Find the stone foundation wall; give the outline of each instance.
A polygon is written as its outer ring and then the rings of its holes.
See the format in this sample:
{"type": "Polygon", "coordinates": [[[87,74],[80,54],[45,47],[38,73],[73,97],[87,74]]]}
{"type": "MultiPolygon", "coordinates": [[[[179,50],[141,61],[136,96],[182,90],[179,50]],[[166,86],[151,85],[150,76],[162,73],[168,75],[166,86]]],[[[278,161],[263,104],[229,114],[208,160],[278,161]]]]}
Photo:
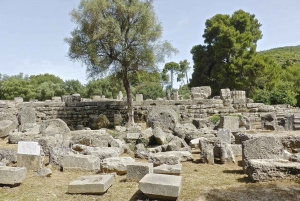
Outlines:
{"type": "MultiPolygon", "coordinates": [[[[294,130],[299,127],[300,129],[300,122],[297,118],[300,116],[300,112],[299,108],[293,108],[287,105],[268,106],[261,103],[252,103],[250,99],[225,100],[217,99],[201,99],[197,100],[158,100],[154,101],[150,100],[144,101],[133,101],[135,120],[137,122],[145,122],[148,112],[157,107],[168,107],[176,111],[181,122],[190,122],[196,118],[206,118],[218,114],[222,115],[231,114],[241,115],[248,118],[250,121],[253,129],[257,129],[261,128],[261,115],[267,113],[273,112],[276,114],[278,123],[280,125],[287,115],[294,115],[293,121],[294,130]]],[[[121,114],[125,122],[126,121],[127,115],[127,106],[125,101],[107,100],[98,101],[77,102],[58,102],[54,101],[36,102],[4,101],[0,101],[0,112],[8,112],[16,115],[23,107],[31,107],[35,109],[36,113],[37,122],[41,122],[45,120],[59,118],[63,120],[71,127],[75,129],[77,125],[89,126],[90,118],[94,118],[100,114],[104,114],[112,124],[114,121],[114,114],[121,114]]]]}

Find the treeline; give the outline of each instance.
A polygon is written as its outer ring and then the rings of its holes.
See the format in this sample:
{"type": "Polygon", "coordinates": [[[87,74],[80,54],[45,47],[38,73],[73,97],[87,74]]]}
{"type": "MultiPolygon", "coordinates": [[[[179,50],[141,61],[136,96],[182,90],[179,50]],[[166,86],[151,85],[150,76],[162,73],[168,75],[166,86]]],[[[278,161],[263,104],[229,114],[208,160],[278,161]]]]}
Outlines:
{"type": "MultiPolygon", "coordinates": [[[[22,73],[20,74],[11,76],[0,74],[0,100],[11,100],[15,97],[22,97],[26,102],[32,99],[36,99],[42,101],[50,99],[54,96],[70,95],[76,93],[81,94],[81,97],[90,98],[94,95],[103,95],[108,98],[116,98],[120,90],[126,95],[122,82],[118,77],[113,75],[100,79],[91,80],[86,84],[84,85],[78,80],[73,79],[64,81],[59,77],[49,73],[29,76],[22,73]]],[[[144,99],[155,99],[159,97],[164,97],[164,93],[161,78],[161,74],[157,72],[151,72],[141,71],[130,75],[132,78],[131,86],[133,95],[138,94],[144,94],[144,99]]]]}

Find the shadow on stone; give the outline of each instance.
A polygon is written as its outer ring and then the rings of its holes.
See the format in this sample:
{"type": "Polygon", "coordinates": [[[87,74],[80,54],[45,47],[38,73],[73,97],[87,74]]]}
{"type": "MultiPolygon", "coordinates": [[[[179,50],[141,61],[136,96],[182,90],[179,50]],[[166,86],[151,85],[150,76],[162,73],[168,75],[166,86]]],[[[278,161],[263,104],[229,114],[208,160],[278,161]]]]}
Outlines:
{"type": "Polygon", "coordinates": [[[143,201],[150,200],[148,201],[153,200],[149,198],[145,195],[139,190],[137,191],[136,192],[131,198],[130,201],[143,201]]]}

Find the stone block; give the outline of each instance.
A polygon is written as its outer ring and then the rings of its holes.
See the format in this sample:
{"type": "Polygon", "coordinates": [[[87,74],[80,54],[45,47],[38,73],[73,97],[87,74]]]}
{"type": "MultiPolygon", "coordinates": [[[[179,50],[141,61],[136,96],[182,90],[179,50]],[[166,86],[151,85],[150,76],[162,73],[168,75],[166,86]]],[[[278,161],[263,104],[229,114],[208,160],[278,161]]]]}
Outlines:
{"type": "Polygon", "coordinates": [[[136,101],[143,101],[143,94],[136,94],[136,101]]]}
{"type": "Polygon", "coordinates": [[[23,102],[23,98],[21,97],[14,97],[14,101],[17,103],[22,103],[23,102]]]}
{"type": "Polygon", "coordinates": [[[231,144],[231,134],[232,136],[231,131],[230,129],[218,129],[218,132],[217,137],[219,137],[221,141],[231,144]]]}
{"type": "Polygon", "coordinates": [[[25,141],[19,141],[18,144],[18,154],[36,155],[40,155],[40,147],[38,143],[39,142],[25,141]]]}
{"type": "Polygon", "coordinates": [[[221,116],[220,121],[219,128],[224,128],[233,130],[234,129],[238,129],[239,127],[239,117],[235,116],[221,116]]]}
{"type": "Polygon", "coordinates": [[[192,87],[191,90],[192,99],[196,100],[199,99],[205,99],[209,97],[210,97],[211,93],[211,87],[209,86],[203,86],[199,87],[192,87]]]}
{"type": "Polygon", "coordinates": [[[17,154],[17,166],[20,167],[26,167],[28,171],[29,170],[33,170],[35,171],[42,167],[42,159],[40,155],[33,155],[21,154],[17,154]]]}
{"type": "Polygon", "coordinates": [[[21,109],[21,110],[18,114],[18,118],[19,124],[32,123],[36,123],[36,120],[35,109],[30,107],[28,107],[21,109]]]}
{"type": "Polygon", "coordinates": [[[156,107],[150,111],[147,117],[147,122],[148,126],[153,128],[158,127],[165,131],[166,130],[174,130],[175,127],[178,121],[178,114],[172,109],[168,107],[156,107]]]}
{"type": "Polygon", "coordinates": [[[165,152],[153,153],[149,154],[148,162],[153,163],[155,166],[163,164],[173,165],[178,164],[182,161],[188,161],[193,160],[193,158],[192,154],[188,151],[167,151],[169,152],[165,152]]]}
{"type": "Polygon", "coordinates": [[[139,181],[147,174],[153,173],[153,164],[151,163],[135,162],[127,165],[127,172],[126,177],[128,180],[135,181],[139,181]]]}
{"type": "Polygon", "coordinates": [[[16,167],[0,166],[0,184],[5,185],[14,185],[19,184],[25,179],[26,175],[26,168],[24,167],[16,167]]]}
{"type": "Polygon", "coordinates": [[[200,156],[200,162],[204,163],[213,164],[214,164],[214,148],[217,143],[220,143],[220,139],[216,137],[212,137],[214,138],[202,138],[199,140],[200,156]]]}
{"type": "Polygon", "coordinates": [[[0,120],[0,137],[4,137],[9,136],[7,135],[17,127],[17,123],[11,120],[0,120]]]}
{"type": "Polygon", "coordinates": [[[141,134],[142,133],[127,133],[126,138],[128,140],[138,140],[141,134]]]}
{"type": "Polygon", "coordinates": [[[98,157],[90,155],[84,155],[76,154],[78,155],[72,154],[70,155],[65,155],[62,157],[61,166],[63,169],[63,171],[73,170],[90,171],[96,172],[100,171],[100,160],[98,157]]]}
{"type": "Polygon", "coordinates": [[[229,88],[225,88],[227,89],[221,89],[220,93],[220,97],[222,100],[231,99],[231,93],[229,88]]]}
{"type": "Polygon", "coordinates": [[[170,165],[164,164],[153,168],[153,173],[160,174],[176,175],[180,175],[181,173],[182,168],[182,164],[170,165]]]}
{"type": "Polygon", "coordinates": [[[84,176],[80,177],[73,181],[68,185],[68,193],[71,194],[104,194],[113,183],[114,179],[114,177],[115,176],[107,174],[109,175],[94,175],[84,176]]]}
{"type": "Polygon", "coordinates": [[[248,161],[249,166],[248,169],[248,174],[249,178],[253,181],[266,181],[291,178],[299,178],[300,174],[300,163],[296,162],[291,162],[287,160],[279,159],[252,159],[248,161]]]}
{"type": "Polygon", "coordinates": [[[121,126],[123,123],[123,118],[121,114],[114,114],[114,126],[121,126]]]}
{"type": "Polygon", "coordinates": [[[231,98],[235,100],[236,99],[246,99],[246,92],[244,91],[231,91],[231,98]]]}
{"type": "Polygon", "coordinates": [[[182,184],[182,177],[180,176],[167,175],[157,174],[147,174],[139,183],[139,190],[140,190],[151,199],[173,200],[175,200],[179,197],[182,184]]]}
{"type": "Polygon", "coordinates": [[[102,163],[101,164],[101,168],[103,172],[115,172],[120,175],[125,174],[126,174],[127,166],[127,165],[132,163],[136,161],[133,158],[129,157],[112,157],[104,159],[102,163]]]}
{"type": "Polygon", "coordinates": [[[281,141],[280,137],[270,136],[261,136],[256,138],[245,141],[242,144],[242,152],[243,164],[244,172],[247,173],[248,165],[248,161],[251,159],[283,159],[284,157],[284,148],[281,141]]]}

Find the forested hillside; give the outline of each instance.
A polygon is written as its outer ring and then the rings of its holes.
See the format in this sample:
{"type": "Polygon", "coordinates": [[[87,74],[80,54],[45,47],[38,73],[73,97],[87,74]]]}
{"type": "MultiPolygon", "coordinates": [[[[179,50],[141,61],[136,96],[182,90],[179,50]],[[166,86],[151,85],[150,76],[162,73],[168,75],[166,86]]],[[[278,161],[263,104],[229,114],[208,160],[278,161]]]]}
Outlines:
{"type": "Polygon", "coordinates": [[[259,54],[267,55],[268,56],[272,58],[278,64],[283,67],[286,65],[296,64],[300,64],[300,45],[296,46],[289,46],[276,48],[264,51],[259,52],[259,54]]]}

